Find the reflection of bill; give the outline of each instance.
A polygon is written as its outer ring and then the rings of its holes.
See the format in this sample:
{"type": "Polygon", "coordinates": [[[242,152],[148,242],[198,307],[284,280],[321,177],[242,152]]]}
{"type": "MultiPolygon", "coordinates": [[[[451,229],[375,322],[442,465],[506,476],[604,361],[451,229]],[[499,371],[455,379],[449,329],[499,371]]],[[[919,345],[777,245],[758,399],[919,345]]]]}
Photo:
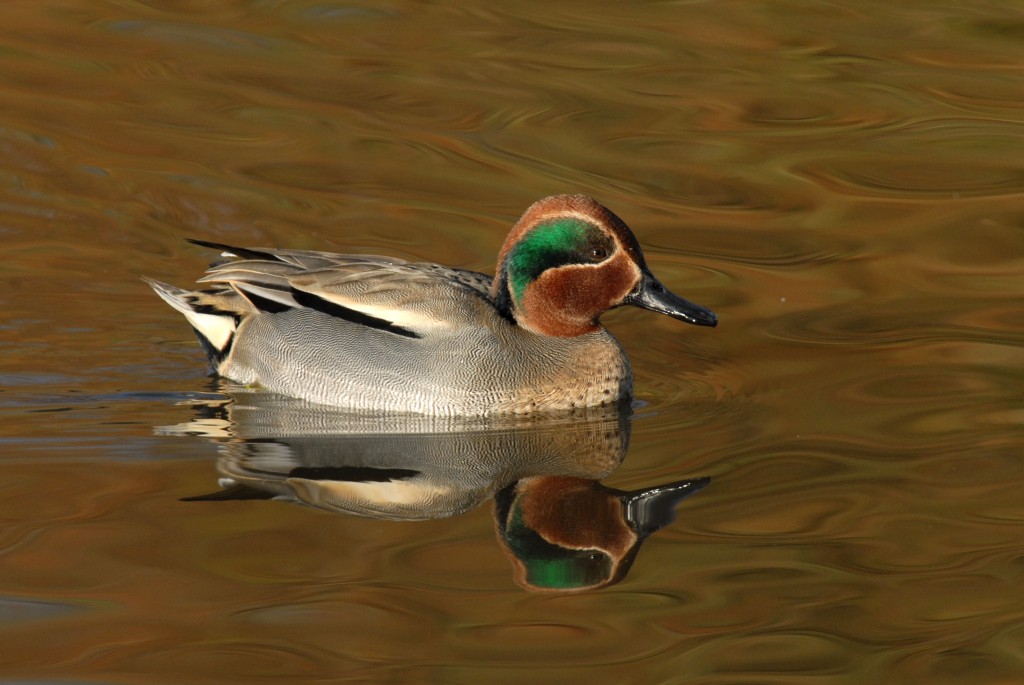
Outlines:
{"type": "Polygon", "coordinates": [[[160,433],[202,435],[217,440],[221,453],[217,463],[222,491],[186,500],[274,498],[308,504],[325,510],[377,518],[404,520],[438,519],[464,513],[494,497],[498,536],[513,559],[520,584],[531,589],[570,590],[607,585],[623,578],[645,538],[671,521],[676,503],[707,484],[707,479],[688,480],[625,493],[599,484],[623,461],[629,441],[630,415],[612,407],[546,418],[485,420],[450,419],[437,417],[355,414],[265,392],[226,386],[223,394],[197,403],[198,417],[182,425],[160,429],[160,433]]]}

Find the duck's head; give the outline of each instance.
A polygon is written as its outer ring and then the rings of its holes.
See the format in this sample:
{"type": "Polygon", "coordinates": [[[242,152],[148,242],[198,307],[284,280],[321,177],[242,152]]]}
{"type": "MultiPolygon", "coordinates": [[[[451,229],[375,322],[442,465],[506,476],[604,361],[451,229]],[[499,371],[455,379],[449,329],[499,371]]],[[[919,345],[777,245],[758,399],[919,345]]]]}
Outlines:
{"type": "Polygon", "coordinates": [[[499,308],[523,327],[538,334],[565,337],[577,336],[599,330],[599,315],[612,308],[628,304],[659,312],[694,325],[715,326],[718,320],[713,312],[671,293],[650,272],[636,238],[620,218],[593,199],[582,195],[559,195],[545,198],[529,207],[510,232],[499,254],[497,272],[492,288],[492,294],[499,308]]]}

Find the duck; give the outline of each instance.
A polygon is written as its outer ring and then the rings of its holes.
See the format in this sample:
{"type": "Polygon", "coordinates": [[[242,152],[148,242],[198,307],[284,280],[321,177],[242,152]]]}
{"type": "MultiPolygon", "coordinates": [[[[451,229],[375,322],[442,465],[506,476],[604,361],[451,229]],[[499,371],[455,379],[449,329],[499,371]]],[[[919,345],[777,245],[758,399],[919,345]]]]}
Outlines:
{"type": "Polygon", "coordinates": [[[191,291],[146,278],[155,293],[190,322],[215,374],[233,381],[316,403],[360,411],[479,417],[557,412],[630,402],[633,392],[633,372],[623,348],[598,319],[605,311],[629,304],[694,325],[714,327],[718,319],[712,311],[672,293],[651,273],[636,237],[621,218],[588,195],[554,195],[533,203],[513,226],[500,249],[494,277],[470,270],[389,257],[268,248],[242,248],[193,238],[190,243],[220,251],[227,260],[213,265],[198,281],[205,288],[191,291]]]}

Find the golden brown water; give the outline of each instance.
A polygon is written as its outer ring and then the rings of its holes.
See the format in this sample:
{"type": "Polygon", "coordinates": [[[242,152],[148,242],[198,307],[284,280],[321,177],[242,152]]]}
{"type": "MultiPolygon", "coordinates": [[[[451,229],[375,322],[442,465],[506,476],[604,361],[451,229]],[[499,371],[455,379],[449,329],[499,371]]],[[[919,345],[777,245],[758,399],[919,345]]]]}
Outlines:
{"type": "Polygon", "coordinates": [[[494,3],[184,2],[13,0],[4,4],[0,43],[0,512],[0,682],[152,683],[353,682],[917,683],[970,685],[1024,682],[1024,430],[1024,4],[1017,2],[518,3],[509,11],[494,3]],[[625,491],[707,474],[713,484],[680,506],[677,520],[651,537],[621,583],[583,593],[530,593],[517,584],[488,503],[460,516],[421,522],[358,518],[275,501],[180,502],[215,488],[217,445],[203,437],[169,437],[158,429],[196,419],[195,399],[212,390],[188,326],[138,279],[143,274],[186,286],[209,258],[183,238],[405,256],[490,271],[504,232],[530,201],[557,192],[591,193],[630,222],[662,282],[719,313],[719,329],[696,329],[637,310],[604,317],[633,358],[639,400],[627,455],[601,483],[625,491]]]}

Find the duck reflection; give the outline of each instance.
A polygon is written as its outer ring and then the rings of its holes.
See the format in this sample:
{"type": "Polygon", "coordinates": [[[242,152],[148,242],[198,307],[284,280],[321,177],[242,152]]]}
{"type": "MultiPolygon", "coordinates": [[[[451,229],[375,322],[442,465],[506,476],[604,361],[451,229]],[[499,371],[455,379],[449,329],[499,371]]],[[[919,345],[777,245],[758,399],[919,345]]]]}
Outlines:
{"type": "Polygon", "coordinates": [[[159,429],[164,434],[204,435],[220,442],[220,491],[185,500],[276,499],[297,502],[336,512],[386,519],[411,520],[434,519],[462,514],[493,498],[498,539],[512,560],[517,581],[526,589],[567,591],[606,586],[622,580],[647,537],[673,520],[676,503],[707,485],[708,478],[679,481],[628,492],[605,487],[599,481],[620,465],[628,447],[630,428],[628,409],[591,409],[569,415],[541,418],[471,419],[405,415],[355,414],[274,394],[224,385],[217,397],[195,402],[198,415],[188,423],[159,429]]]}

